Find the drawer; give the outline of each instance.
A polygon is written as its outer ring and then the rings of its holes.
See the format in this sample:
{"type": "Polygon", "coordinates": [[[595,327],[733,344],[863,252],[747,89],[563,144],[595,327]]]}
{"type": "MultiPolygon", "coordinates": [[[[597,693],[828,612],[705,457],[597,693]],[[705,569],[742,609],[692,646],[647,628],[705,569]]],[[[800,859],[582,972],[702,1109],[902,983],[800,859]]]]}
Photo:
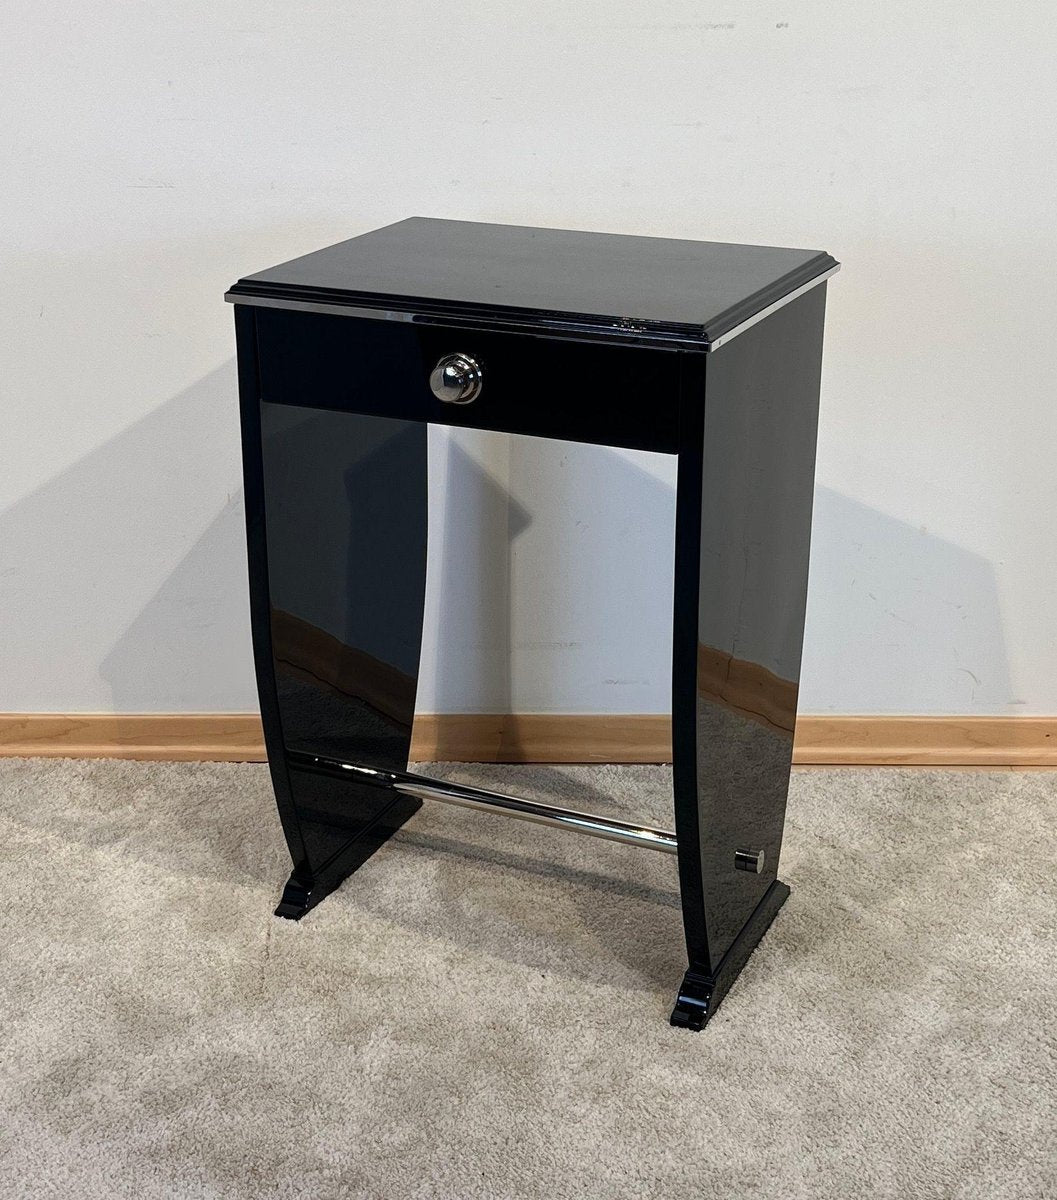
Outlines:
{"type": "Polygon", "coordinates": [[[676,449],[679,353],[660,349],[601,345],[550,338],[258,307],[256,314],[261,398],[272,403],[363,413],[411,420],[674,453],[676,449]],[[480,390],[473,402],[458,404],[436,398],[429,377],[441,359],[450,355],[469,356],[480,368],[480,390]]]}

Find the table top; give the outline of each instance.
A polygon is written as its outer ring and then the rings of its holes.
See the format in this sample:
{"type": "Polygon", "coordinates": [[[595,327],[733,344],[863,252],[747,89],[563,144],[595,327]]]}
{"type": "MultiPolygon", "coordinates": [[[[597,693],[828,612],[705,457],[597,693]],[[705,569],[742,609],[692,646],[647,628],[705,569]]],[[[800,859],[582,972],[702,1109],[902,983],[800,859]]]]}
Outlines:
{"type": "Polygon", "coordinates": [[[828,254],[820,251],[502,225],[413,217],[240,279],[227,294],[229,301],[334,312],[358,308],[373,316],[557,333],[607,341],[657,343],[711,350],[747,324],[834,272],[839,264],[828,254]]]}

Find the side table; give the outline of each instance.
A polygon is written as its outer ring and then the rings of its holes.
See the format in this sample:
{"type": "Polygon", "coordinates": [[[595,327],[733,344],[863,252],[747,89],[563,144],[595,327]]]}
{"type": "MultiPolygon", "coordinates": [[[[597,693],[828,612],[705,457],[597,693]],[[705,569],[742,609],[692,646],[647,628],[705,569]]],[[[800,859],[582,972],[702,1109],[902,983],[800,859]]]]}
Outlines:
{"type": "Polygon", "coordinates": [[[822,252],[412,218],[239,280],[225,297],[235,305],[255,666],[272,782],[293,865],[277,913],[299,919],[388,839],[426,799],[453,802],[677,855],[688,963],[670,1020],[693,1030],[704,1026],[790,891],[777,877],[792,751],[805,609],[826,281],[840,266],[822,252]],[[427,427],[429,422],[669,453],[677,457],[672,716],[674,833],[422,777],[407,770],[423,617],[427,532],[427,427]]]}

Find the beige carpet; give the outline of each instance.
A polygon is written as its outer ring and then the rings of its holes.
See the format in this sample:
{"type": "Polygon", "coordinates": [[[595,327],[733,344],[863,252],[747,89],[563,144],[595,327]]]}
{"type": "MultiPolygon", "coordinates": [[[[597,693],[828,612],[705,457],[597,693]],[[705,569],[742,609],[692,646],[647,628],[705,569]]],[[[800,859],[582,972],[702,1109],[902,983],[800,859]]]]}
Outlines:
{"type": "MultiPolygon", "coordinates": [[[[672,859],[488,816],[428,804],[395,840],[299,926],[270,916],[286,867],[264,767],[7,760],[0,763],[3,970],[0,974],[0,1192],[5,1197],[261,1198],[562,1197],[783,1198],[1029,1198],[1057,1196],[1057,945],[1057,775],[1031,772],[813,771],[796,775],[782,872],[794,894],[710,1027],[698,1036],[668,1027],[667,1016],[684,965],[672,859]]],[[[628,797],[606,807],[668,823],[667,772],[661,768],[476,768],[450,773],[595,809],[603,792],[628,797]]]]}

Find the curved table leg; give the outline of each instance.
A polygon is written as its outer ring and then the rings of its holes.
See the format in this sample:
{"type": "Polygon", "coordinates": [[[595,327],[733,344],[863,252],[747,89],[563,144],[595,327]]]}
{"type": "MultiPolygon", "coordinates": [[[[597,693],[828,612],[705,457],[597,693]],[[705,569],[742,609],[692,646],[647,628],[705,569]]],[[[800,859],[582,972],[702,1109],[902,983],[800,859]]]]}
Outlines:
{"type": "Polygon", "coordinates": [[[254,656],[266,743],[276,800],[294,867],[276,913],[298,919],[370,856],[422,803],[383,789],[303,771],[288,759],[288,750],[318,754],[392,771],[406,770],[414,711],[424,600],[427,518],[427,425],[421,423],[267,402],[260,400],[253,310],[236,308],[254,656]]]}
{"type": "Polygon", "coordinates": [[[792,753],[806,600],[825,287],[819,286],[711,355],[684,357],[680,401],[673,679],[673,777],[681,891],[689,964],[671,1018],[673,1024],[699,1030],[711,1016],[790,891],[777,877],[792,753]]]}

